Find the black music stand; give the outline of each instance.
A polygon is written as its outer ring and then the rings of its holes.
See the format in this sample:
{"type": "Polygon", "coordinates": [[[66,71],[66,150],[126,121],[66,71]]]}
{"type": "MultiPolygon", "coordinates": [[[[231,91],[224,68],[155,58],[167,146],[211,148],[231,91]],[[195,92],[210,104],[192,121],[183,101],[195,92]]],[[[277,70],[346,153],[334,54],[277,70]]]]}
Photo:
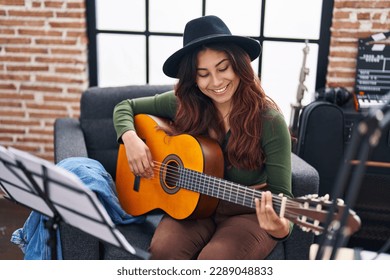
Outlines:
{"type": "MultiPolygon", "coordinates": [[[[377,145],[382,135],[382,131],[390,124],[390,93],[387,93],[384,98],[385,101],[382,106],[370,110],[365,118],[360,121],[355,129],[351,142],[346,154],[345,160],[342,165],[332,192],[331,198],[340,197],[346,192],[346,206],[341,216],[339,223],[336,228],[332,228],[331,224],[333,215],[335,213],[337,200],[333,200],[333,203],[324,227],[325,231],[320,239],[319,246],[315,259],[323,259],[326,247],[331,247],[330,259],[334,259],[339,248],[345,245],[348,240],[349,235],[346,227],[349,209],[356,202],[366,168],[366,163],[370,156],[372,151],[377,145]],[[357,163],[356,169],[352,171],[352,161],[356,159],[357,163]]],[[[389,246],[386,242],[385,246],[389,246]]]]}
{"type": "Polygon", "coordinates": [[[57,259],[57,244],[56,231],[61,221],[79,229],[101,240],[124,250],[142,259],[148,259],[150,255],[143,250],[130,245],[121,232],[117,229],[106,211],[98,199],[95,193],[89,189],[72,173],[49,162],[16,149],[11,148],[7,149],[0,145],[0,186],[5,192],[7,198],[49,217],[45,226],[49,232],[49,237],[48,244],[51,250],[51,259],[57,259]]]}

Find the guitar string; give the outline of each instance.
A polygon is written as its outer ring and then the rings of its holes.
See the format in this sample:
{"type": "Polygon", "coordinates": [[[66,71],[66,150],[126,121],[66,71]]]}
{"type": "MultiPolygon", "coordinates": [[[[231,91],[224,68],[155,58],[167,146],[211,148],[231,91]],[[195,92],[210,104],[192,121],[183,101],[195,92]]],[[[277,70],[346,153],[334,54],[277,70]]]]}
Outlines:
{"type": "MultiPolygon", "coordinates": [[[[218,195],[221,191],[223,192],[230,191],[229,194],[231,198],[232,194],[237,200],[241,191],[245,192],[245,196],[242,201],[247,203],[244,205],[248,205],[248,202],[253,208],[254,198],[258,198],[260,199],[262,195],[260,190],[251,189],[245,186],[235,183],[219,178],[199,172],[189,169],[181,167],[177,167],[163,163],[158,162],[154,161],[157,166],[155,166],[156,171],[159,171],[161,167],[166,170],[165,174],[166,178],[173,180],[174,182],[178,182],[180,179],[180,173],[187,172],[187,176],[195,177],[195,182],[192,178],[192,182],[200,184],[205,183],[201,179],[197,179],[196,175],[200,174],[203,177],[208,179],[208,181],[215,180],[213,185],[217,187],[218,195]],[[220,183],[224,183],[224,188],[221,188],[220,183]],[[249,194],[250,197],[246,196],[249,194]]],[[[273,203],[277,206],[281,206],[282,199],[279,195],[272,194],[273,198],[273,203]]],[[[291,206],[299,206],[299,203],[289,200],[288,199],[286,204],[288,204],[291,206]]]]}
{"type": "MultiPolygon", "coordinates": [[[[192,175],[190,174],[187,176],[198,175],[202,175],[209,178],[217,180],[221,182],[228,183],[231,187],[237,186],[231,189],[236,197],[239,193],[237,187],[246,192],[253,192],[252,198],[246,197],[243,205],[246,206],[250,205],[249,207],[255,208],[254,198],[261,198],[261,191],[252,189],[248,189],[247,187],[234,183],[196,171],[189,169],[181,167],[177,167],[155,161],[155,165],[154,169],[158,172],[160,171],[160,167],[164,167],[165,171],[165,177],[168,177],[176,182],[180,180],[180,174],[184,174],[181,171],[193,173],[192,175]]],[[[324,229],[318,225],[314,225],[314,223],[310,223],[307,219],[305,220],[299,219],[302,215],[298,214],[287,207],[284,214],[284,217],[297,224],[301,227],[307,229],[309,228],[315,231],[320,232],[324,229]]],[[[278,202],[281,201],[281,197],[276,195],[272,194],[273,198],[273,204],[276,211],[280,211],[281,203],[278,202]]],[[[287,200],[286,205],[295,208],[299,208],[300,204],[299,202],[291,201],[287,200]]],[[[195,183],[201,184],[207,182],[203,182],[200,180],[195,179],[195,183]]],[[[193,188],[189,187],[185,189],[193,190],[198,192],[200,192],[193,188]]],[[[218,193],[220,189],[225,193],[225,189],[218,188],[218,193]]]]}
{"type": "MultiPolygon", "coordinates": [[[[184,173],[182,171],[189,173],[191,173],[187,175],[191,177],[195,176],[195,182],[200,184],[202,183],[206,183],[206,178],[203,182],[202,179],[197,179],[196,175],[199,174],[208,179],[208,181],[215,180],[213,183],[214,187],[217,183],[218,184],[216,189],[219,194],[221,190],[225,194],[228,190],[230,196],[233,195],[239,200],[240,190],[244,192],[246,200],[242,200],[248,202],[248,198],[251,206],[253,207],[253,198],[261,198],[261,191],[249,188],[236,183],[233,183],[223,179],[212,176],[199,172],[181,167],[176,167],[162,164],[160,165],[166,169],[170,169],[174,173],[166,172],[166,176],[168,179],[172,179],[177,182],[180,178],[179,173],[184,173]],[[224,189],[220,187],[221,182],[224,183],[224,189]],[[253,197],[247,197],[247,193],[248,194],[253,197]]],[[[278,206],[278,201],[282,200],[280,196],[277,196],[273,194],[273,197],[277,200],[273,200],[278,206]]],[[[287,201],[292,206],[296,206],[300,204],[296,202],[287,201]]],[[[223,194],[222,200],[226,196],[223,194]]]]}
{"type": "MultiPolygon", "coordinates": [[[[176,183],[180,181],[180,174],[186,173],[191,173],[184,176],[194,177],[195,181],[190,178],[194,184],[203,184],[207,182],[197,179],[201,175],[209,180],[215,180],[214,184],[224,182],[224,188],[217,186],[218,193],[227,191],[226,189],[230,190],[230,196],[236,196],[240,195],[240,190],[251,193],[251,197],[246,196],[242,201],[244,206],[250,205],[249,207],[255,208],[255,204],[254,199],[257,198],[261,199],[262,191],[248,188],[248,187],[200,172],[179,166],[174,166],[160,162],[154,161],[155,165],[153,169],[158,173],[163,169],[165,170],[165,178],[171,179],[176,183]]],[[[301,215],[291,210],[290,208],[286,207],[283,216],[306,230],[309,228],[312,230],[319,232],[323,231],[322,227],[309,222],[310,221],[300,219],[301,215]]],[[[280,211],[282,198],[278,195],[272,194],[272,199],[274,208],[276,211],[280,211]]],[[[295,208],[300,208],[301,203],[287,199],[286,205],[295,208]]],[[[197,189],[188,186],[186,189],[198,192],[197,189]]],[[[216,187],[216,184],[212,185],[216,187]]],[[[234,202],[231,199],[230,202],[234,202]]]]}
{"type": "MultiPolygon", "coordinates": [[[[161,165],[164,169],[165,177],[174,181],[175,182],[180,183],[180,178],[182,178],[181,183],[189,182],[182,187],[192,190],[196,190],[196,186],[208,185],[205,180],[211,181],[214,178],[210,177],[203,177],[204,181],[202,181],[202,177],[196,177],[197,174],[193,171],[187,170],[180,167],[169,166],[165,165],[161,165]]],[[[213,182],[213,188],[209,188],[210,192],[202,191],[206,194],[214,194],[219,198],[224,197],[224,194],[221,195],[221,189],[218,183],[220,183],[218,179],[218,181],[213,182]]],[[[230,195],[237,199],[238,190],[234,190],[234,192],[230,191],[230,195]]],[[[222,191],[225,193],[229,190],[228,186],[222,191]]],[[[245,200],[243,200],[243,201],[245,205],[245,200]]],[[[205,174],[199,173],[203,175],[205,174]]],[[[252,199],[250,202],[252,203],[252,199]]]]}

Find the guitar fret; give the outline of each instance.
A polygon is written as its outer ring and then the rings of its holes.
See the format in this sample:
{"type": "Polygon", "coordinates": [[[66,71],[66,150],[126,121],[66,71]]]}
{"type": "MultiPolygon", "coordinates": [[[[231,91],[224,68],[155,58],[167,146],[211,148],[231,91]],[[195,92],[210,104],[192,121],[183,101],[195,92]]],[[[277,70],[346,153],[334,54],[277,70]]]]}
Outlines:
{"type": "Polygon", "coordinates": [[[233,183],[220,178],[208,175],[200,172],[185,168],[180,168],[179,172],[180,174],[178,182],[178,186],[189,190],[197,192],[234,203],[252,208],[255,208],[254,200],[258,191],[248,188],[239,184],[233,183]]]}
{"type": "Polygon", "coordinates": [[[212,181],[215,181],[212,177],[208,176],[204,176],[207,177],[209,184],[210,195],[214,197],[220,198],[218,192],[215,192],[217,189],[215,185],[215,182],[212,181]]]}
{"type": "MultiPolygon", "coordinates": [[[[260,192],[228,181],[208,175],[203,173],[188,169],[183,168],[183,172],[184,176],[180,176],[180,180],[181,186],[187,189],[207,195],[220,199],[224,200],[248,207],[255,208],[255,201],[256,193],[258,198],[262,197],[261,196],[260,192]]],[[[278,205],[274,205],[274,209],[278,214],[280,212],[280,208],[278,205]]]]}
{"type": "Polygon", "coordinates": [[[206,181],[206,179],[210,179],[206,176],[202,176],[203,182],[204,182],[203,185],[203,192],[206,193],[208,192],[206,191],[210,189],[205,186],[209,186],[208,185],[206,181]]]}
{"type": "MultiPolygon", "coordinates": [[[[197,192],[234,203],[252,208],[255,208],[255,201],[254,201],[256,197],[260,198],[261,196],[260,192],[231,182],[225,181],[224,179],[218,178],[199,172],[189,169],[183,168],[179,168],[181,169],[179,181],[179,186],[189,190],[197,192]]],[[[279,209],[278,205],[274,205],[274,209],[278,214],[279,209]]]]}
{"type": "Polygon", "coordinates": [[[185,182],[184,178],[185,176],[185,170],[183,168],[179,167],[178,170],[179,178],[176,184],[177,186],[181,187],[183,186],[183,182],[185,182]]]}
{"type": "MultiPolygon", "coordinates": [[[[205,182],[204,178],[202,178],[203,176],[199,177],[199,180],[197,180],[199,189],[203,189],[204,192],[204,187],[206,182],[205,182]],[[203,183],[202,180],[202,179],[203,179],[203,183]]],[[[195,177],[195,174],[194,175],[195,177]]]]}
{"type": "Polygon", "coordinates": [[[242,204],[245,205],[245,197],[247,192],[245,191],[244,190],[242,200],[242,204]]]}
{"type": "Polygon", "coordinates": [[[197,189],[197,183],[198,183],[196,179],[194,182],[194,178],[196,178],[193,173],[192,171],[188,172],[189,174],[189,178],[190,178],[189,182],[191,183],[189,187],[190,187],[190,189],[195,191],[199,189],[198,187],[197,189]]]}
{"type": "Polygon", "coordinates": [[[216,196],[215,196],[214,192],[214,188],[211,187],[212,185],[210,181],[210,177],[206,176],[201,176],[204,178],[205,184],[206,186],[206,178],[208,181],[208,185],[209,187],[207,188],[208,192],[207,194],[213,197],[218,197],[216,196]]]}
{"type": "Polygon", "coordinates": [[[216,182],[215,178],[209,177],[209,179],[210,185],[214,186],[210,189],[212,190],[212,194],[216,197],[220,198],[219,188],[218,189],[215,185],[215,180],[216,182]],[[212,184],[211,181],[214,181],[212,184]]]}
{"type": "Polygon", "coordinates": [[[229,199],[227,200],[231,201],[232,197],[232,189],[230,189],[229,194],[229,199]]]}
{"type": "Polygon", "coordinates": [[[218,194],[221,189],[222,192],[221,199],[226,200],[225,196],[226,190],[226,188],[222,188],[220,184],[221,182],[220,180],[216,180],[214,177],[214,179],[215,183],[214,181],[215,186],[218,191],[218,194]]]}

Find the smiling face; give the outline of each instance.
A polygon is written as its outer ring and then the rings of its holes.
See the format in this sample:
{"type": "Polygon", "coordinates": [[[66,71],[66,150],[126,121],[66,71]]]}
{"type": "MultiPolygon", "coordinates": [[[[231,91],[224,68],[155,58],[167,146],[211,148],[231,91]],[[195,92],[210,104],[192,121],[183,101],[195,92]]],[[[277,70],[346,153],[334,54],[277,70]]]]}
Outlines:
{"type": "Polygon", "coordinates": [[[218,51],[210,49],[200,50],[197,56],[197,67],[196,82],[201,92],[210,98],[222,114],[228,113],[231,107],[232,97],[235,93],[241,81],[234,71],[230,61],[226,53],[222,51],[218,51]]]}

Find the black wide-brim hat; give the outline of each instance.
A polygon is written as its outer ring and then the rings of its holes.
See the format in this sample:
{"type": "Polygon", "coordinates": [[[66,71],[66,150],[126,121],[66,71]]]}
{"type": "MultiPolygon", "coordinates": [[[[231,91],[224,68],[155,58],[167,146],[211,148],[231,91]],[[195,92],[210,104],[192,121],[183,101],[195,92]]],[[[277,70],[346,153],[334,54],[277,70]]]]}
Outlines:
{"type": "Polygon", "coordinates": [[[229,29],[223,21],[216,16],[209,15],[211,16],[205,16],[191,20],[186,24],[183,37],[183,47],[171,55],[165,62],[163,66],[163,71],[168,77],[177,78],[179,64],[183,56],[187,53],[202,45],[209,43],[222,42],[228,42],[235,43],[248,53],[252,61],[258,57],[261,51],[261,47],[259,42],[249,37],[239,36],[232,35],[229,29]]]}

